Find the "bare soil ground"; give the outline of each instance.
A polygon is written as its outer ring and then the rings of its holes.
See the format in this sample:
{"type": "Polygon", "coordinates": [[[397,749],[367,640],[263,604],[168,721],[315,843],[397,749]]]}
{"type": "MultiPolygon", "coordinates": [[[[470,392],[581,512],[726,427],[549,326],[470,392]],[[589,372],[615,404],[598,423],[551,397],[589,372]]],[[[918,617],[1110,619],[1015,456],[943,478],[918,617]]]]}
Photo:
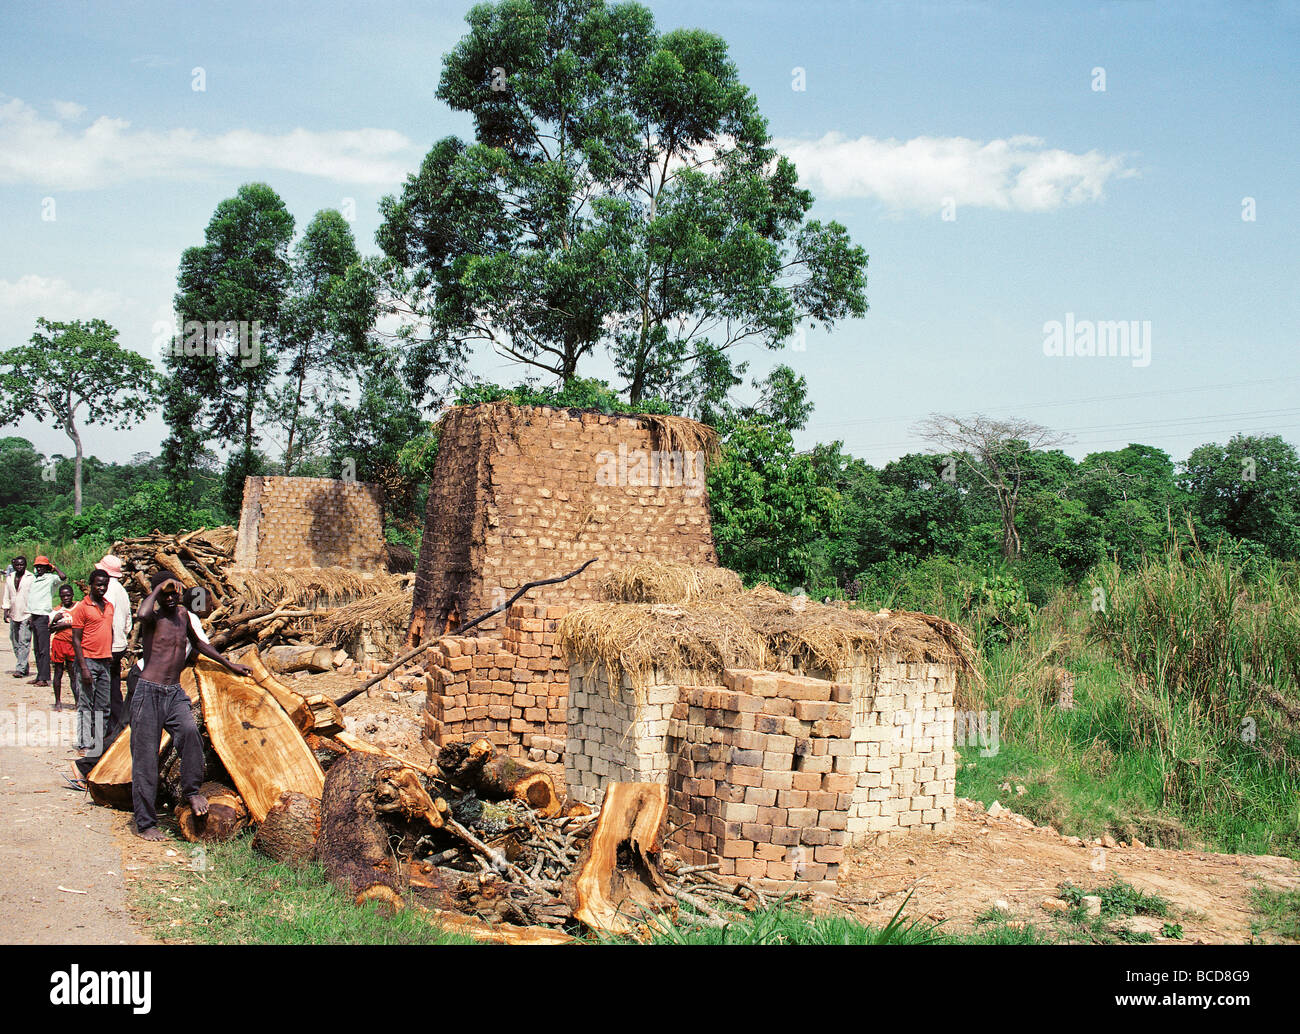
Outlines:
{"type": "MultiPolygon", "coordinates": [[[[6,712],[0,754],[0,870],[8,877],[0,883],[0,941],[11,944],[131,944],[149,941],[131,917],[127,905],[125,865],[119,833],[129,822],[128,814],[95,807],[86,794],[67,788],[61,775],[71,773],[75,727],[72,709],[54,715],[52,690],[27,684],[36,674],[32,659],[30,676],[20,679],[10,677],[15,662],[8,638],[8,626],[0,623],[0,707],[6,712]]],[[[65,683],[65,708],[72,703],[65,683]]]]}
{"type": "MultiPolygon", "coordinates": [[[[1147,894],[1157,894],[1171,903],[1170,920],[1183,925],[1183,939],[1163,943],[1245,943],[1276,938],[1252,937],[1251,890],[1259,885],[1280,890],[1300,889],[1300,862],[1283,857],[1103,846],[1062,837],[1049,827],[1039,827],[1009,812],[992,819],[977,803],[960,802],[955,832],[939,835],[912,834],[892,840],[887,846],[855,850],[842,868],[836,903],[861,921],[884,924],[912,891],[905,915],[939,921],[956,930],[974,929],[976,917],[1002,903],[1018,919],[1050,928],[1053,915],[1042,908],[1043,900],[1056,898],[1063,880],[1089,889],[1122,879],[1147,894]]],[[[1137,916],[1126,924],[1133,930],[1151,932],[1159,942],[1163,921],[1137,916]]]]}

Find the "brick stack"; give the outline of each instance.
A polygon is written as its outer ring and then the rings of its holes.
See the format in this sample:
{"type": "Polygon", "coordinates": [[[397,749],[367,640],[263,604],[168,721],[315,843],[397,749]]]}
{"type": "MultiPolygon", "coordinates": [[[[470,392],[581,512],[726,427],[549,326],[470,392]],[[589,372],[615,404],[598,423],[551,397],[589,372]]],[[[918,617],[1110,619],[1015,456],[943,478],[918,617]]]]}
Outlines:
{"type": "Polygon", "coordinates": [[[789,674],[727,669],[721,687],[685,687],[669,721],[668,740],[675,762],[669,780],[669,823],[675,828],[665,843],[689,864],[717,863],[719,875],[753,879],[775,891],[793,885],[825,890],[833,888],[847,839],[848,812],[866,759],[857,755],[851,738],[851,687],[789,674]]]}
{"type": "MultiPolygon", "coordinates": [[[[695,565],[716,565],[707,498],[699,471],[677,480],[661,474],[657,484],[648,484],[637,458],[657,452],[654,437],[644,418],[537,407],[482,406],[453,408],[442,422],[415,585],[410,643],[441,634],[505,601],[521,584],[569,572],[591,557],[601,558],[579,577],[547,588],[547,601],[565,605],[593,599],[598,581],[614,566],[634,559],[657,558],[695,565]]],[[[478,627],[486,631],[496,628],[494,619],[478,627]]]]}
{"type": "MultiPolygon", "coordinates": [[[[771,693],[749,693],[767,699],[768,717],[778,717],[787,704],[798,705],[800,721],[819,709],[799,702],[804,682],[835,687],[836,721],[848,721],[847,731],[837,728],[829,749],[834,757],[853,755],[854,761],[842,761],[837,773],[852,771],[856,780],[844,805],[845,830],[850,844],[887,842],[891,834],[913,829],[950,830],[955,816],[954,696],[957,672],[951,665],[905,662],[891,654],[875,657],[860,655],[828,678],[806,680],[786,674],[768,673],[763,677],[777,680],[771,693]]],[[[669,782],[678,762],[679,741],[669,735],[667,722],[684,691],[678,683],[706,684],[713,680],[702,671],[667,682],[667,676],[657,676],[638,694],[626,679],[613,693],[603,662],[570,656],[568,730],[564,754],[565,776],[571,795],[585,803],[597,804],[609,782],[621,780],[669,782]]],[[[711,735],[724,736],[735,726],[722,724],[711,735]]]]}
{"type": "Polygon", "coordinates": [[[886,842],[891,833],[912,829],[950,830],[955,817],[954,695],[957,675],[950,665],[904,662],[887,655],[869,670],[869,680],[860,679],[864,668],[851,671],[853,687],[852,737],[857,753],[866,760],[849,814],[849,830],[851,843],[886,842]]]}
{"type": "Polygon", "coordinates": [[[565,746],[565,779],[570,797],[589,805],[597,804],[609,782],[668,782],[670,764],[667,743],[669,721],[682,691],[675,685],[652,685],[638,693],[627,678],[612,692],[604,665],[572,661],[568,708],[568,734],[565,746]]]}
{"type": "Polygon", "coordinates": [[[248,569],[329,567],[334,566],[363,570],[387,569],[384,528],[382,489],[380,485],[324,478],[288,477],[246,477],[235,555],[235,567],[248,569]]]}
{"type": "Polygon", "coordinates": [[[426,737],[435,745],[486,737],[509,756],[555,764],[562,760],[566,731],[566,710],[569,687],[568,667],[556,644],[558,621],[568,611],[565,607],[517,603],[510,608],[502,637],[443,636],[429,651],[431,679],[425,714],[426,737]]]}

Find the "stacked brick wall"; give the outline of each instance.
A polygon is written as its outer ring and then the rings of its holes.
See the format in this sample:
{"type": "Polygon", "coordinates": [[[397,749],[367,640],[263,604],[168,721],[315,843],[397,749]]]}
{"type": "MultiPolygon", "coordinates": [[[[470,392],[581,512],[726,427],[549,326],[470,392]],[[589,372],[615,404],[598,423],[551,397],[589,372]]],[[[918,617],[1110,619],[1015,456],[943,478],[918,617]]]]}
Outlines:
{"type": "MultiPolygon", "coordinates": [[[[415,582],[410,640],[414,644],[446,632],[505,601],[520,585],[570,571],[592,557],[600,558],[579,577],[546,588],[546,601],[562,606],[593,599],[599,579],[619,565],[636,559],[655,558],[696,565],[716,564],[701,461],[663,452],[645,419],[542,407],[479,406],[454,408],[443,420],[415,582]]],[[[496,627],[495,618],[477,627],[488,632],[496,627]]]]}
{"type": "Polygon", "coordinates": [[[286,477],[247,477],[245,483],[234,565],[245,569],[325,567],[336,566],[362,570],[387,570],[382,489],[380,485],[324,478],[286,477]]]}
{"type": "Polygon", "coordinates": [[[554,764],[559,762],[564,748],[569,673],[564,657],[557,645],[557,625],[568,608],[516,602],[510,609],[501,637],[443,636],[430,649],[430,676],[425,715],[426,736],[435,746],[485,737],[510,756],[554,764]]]}
{"type": "Polygon", "coordinates": [[[652,684],[639,694],[626,677],[612,690],[604,664],[571,659],[565,751],[565,780],[570,798],[595,806],[610,782],[667,782],[670,766],[667,741],[670,718],[682,692],[676,684],[652,684]]]}
{"type": "Polygon", "coordinates": [[[685,687],[669,721],[669,750],[675,761],[669,778],[669,822],[673,829],[665,843],[689,864],[717,864],[719,875],[753,879],[771,885],[809,885],[818,889],[832,889],[848,836],[848,811],[868,758],[858,755],[850,738],[852,703],[850,686],[793,675],[728,669],[722,687],[685,687]]]}
{"type": "MultiPolygon", "coordinates": [[[[950,830],[955,816],[954,667],[943,664],[909,663],[889,654],[875,658],[860,656],[830,678],[812,678],[812,683],[835,687],[838,722],[849,723],[834,740],[835,757],[851,755],[858,760],[841,762],[841,770],[851,769],[856,779],[843,806],[848,843],[878,842],[906,829],[950,830]]],[[[702,672],[672,680],[658,675],[638,694],[627,680],[612,688],[603,663],[571,657],[567,739],[564,752],[565,776],[571,797],[589,804],[597,803],[609,782],[623,780],[668,782],[677,762],[667,723],[690,683],[707,686],[717,678],[702,672]]],[[[767,700],[768,716],[780,717],[782,686],[794,694],[806,676],[770,672],[767,677],[778,680],[772,693],[750,693],[767,700]]],[[[793,707],[801,698],[792,694],[786,702],[793,707]]],[[[800,704],[801,715],[817,709],[800,704]]],[[[729,725],[714,731],[722,737],[729,725]]]]}

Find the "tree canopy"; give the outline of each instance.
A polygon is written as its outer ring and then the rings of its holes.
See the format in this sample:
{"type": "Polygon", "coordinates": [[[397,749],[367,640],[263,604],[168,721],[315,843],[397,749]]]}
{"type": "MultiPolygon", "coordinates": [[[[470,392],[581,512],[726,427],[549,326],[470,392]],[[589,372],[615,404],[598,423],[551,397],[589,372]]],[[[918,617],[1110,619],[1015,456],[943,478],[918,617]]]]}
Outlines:
{"type": "Polygon", "coordinates": [[[699,30],[656,31],[652,14],[639,4],[584,0],[505,0],[471,9],[468,34],[446,55],[437,96],[474,119],[475,141],[439,140],[398,195],[384,198],[378,241],[387,258],[384,274],[393,309],[414,320],[404,329],[413,346],[407,375],[422,392],[433,392],[433,378],[461,379],[476,343],[564,383],[599,349],[611,358],[632,403],[653,395],[692,409],[735,382],[731,349],[747,341],[778,349],[805,320],[827,324],[866,312],[866,254],[838,223],[807,220],[813,196],[798,186],[794,165],[775,151],[754,97],[741,82],[721,37],[699,30]]]}

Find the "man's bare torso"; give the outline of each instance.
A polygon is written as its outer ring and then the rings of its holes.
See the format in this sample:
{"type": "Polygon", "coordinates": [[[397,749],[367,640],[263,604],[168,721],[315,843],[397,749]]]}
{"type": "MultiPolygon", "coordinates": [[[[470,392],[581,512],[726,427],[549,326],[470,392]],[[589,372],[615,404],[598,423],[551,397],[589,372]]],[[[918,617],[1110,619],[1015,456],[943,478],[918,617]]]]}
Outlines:
{"type": "Polygon", "coordinates": [[[143,622],[143,646],[144,666],[140,678],[159,685],[176,684],[186,660],[191,627],[188,613],[184,606],[177,605],[169,616],[161,607],[156,610],[153,620],[143,622]]]}

